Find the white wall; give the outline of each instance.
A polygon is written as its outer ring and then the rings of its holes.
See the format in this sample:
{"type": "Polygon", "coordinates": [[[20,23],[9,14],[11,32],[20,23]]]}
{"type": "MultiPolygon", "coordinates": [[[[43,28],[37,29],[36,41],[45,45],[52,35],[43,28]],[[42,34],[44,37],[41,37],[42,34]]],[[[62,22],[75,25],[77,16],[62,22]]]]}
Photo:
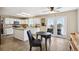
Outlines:
{"type": "Polygon", "coordinates": [[[79,33],[79,8],[77,11],[77,24],[78,30],[77,30],[79,33]]]}
{"type": "Polygon", "coordinates": [[[75,11],[71,11],[60,13],[48,15],[44,15],[40,17],[45,17],[47,19],[49,17],[53,17],[51,18],[56,17],[66,16],[65,17],[67,21],[66,23],[67,25],[67,35],[70,36],[70,33],[75,32],[77,32],[77,28],[78,30],[77,25],[77,10],[73,10],[75,11]]]}
{"type": "Polygon", "coordinates": [[[72,11],[74,12],[69,12],[67,15],[67,22],[68,26],[67,24],[68,31],[68,35],[69,37],[70,33],[75,32],[77,32],[77,11],[72,11]]]}

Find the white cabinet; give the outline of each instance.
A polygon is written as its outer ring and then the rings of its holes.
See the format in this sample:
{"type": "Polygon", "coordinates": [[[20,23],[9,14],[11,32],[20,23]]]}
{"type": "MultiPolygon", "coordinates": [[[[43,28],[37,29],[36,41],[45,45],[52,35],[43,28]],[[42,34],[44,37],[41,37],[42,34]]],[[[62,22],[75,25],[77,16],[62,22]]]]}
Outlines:
{"type": "Polygon", "coordinates": [[[26,29],[14,29],[14,38],[24,41],[27,41],[28,40],[27,31],[26,29]]]}
{"type": "Polygon", "coordinates": [[[23,40],[24,38],[24,34],[23,30],[14,30],[14,37],[18,39],[23,40]]]}
{"type": "Polygon", "coordinates": [[[4,30],[4,34],[9,35],[9,34],[13,34],[14,30],[13,32],[13,28],[5,28],[4,30]]]}
{"type": "Polygon", "coordinates": [[[9,20],[5,19],[5,24],[9,24],[9,20]]]}
{"type": "Polygon", "coordinates": [[[22,19],[18,19],[10,18],[5,18],[4,24],[14,24],[14,21],[18,21],[20,25],[22,23],[21,20],[22,19]]]}
{"type": "Polygon", "coordinates": [[[13,34],[13,29],[12,24],[13,24],[15,19],[11,18],[5,18],[3,26],[4,30],[4,34],[9,35],[9,34],[13,34]]]}
{"type": "Polygon", "coordinates": [[[13,24],[15,19],[9,18],[5,18],[5,19],[4,23],[7,24],[13,24]]]}

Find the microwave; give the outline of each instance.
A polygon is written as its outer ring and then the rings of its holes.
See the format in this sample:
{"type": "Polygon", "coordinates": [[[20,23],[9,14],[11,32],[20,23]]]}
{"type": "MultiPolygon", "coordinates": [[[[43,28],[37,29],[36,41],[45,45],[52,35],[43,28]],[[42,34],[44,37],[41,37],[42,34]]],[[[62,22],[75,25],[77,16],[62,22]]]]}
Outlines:
{"type": "Polygon", "coordinates": [[[14,25],[19,25],[19,21],[14,21],[14,25]]]}

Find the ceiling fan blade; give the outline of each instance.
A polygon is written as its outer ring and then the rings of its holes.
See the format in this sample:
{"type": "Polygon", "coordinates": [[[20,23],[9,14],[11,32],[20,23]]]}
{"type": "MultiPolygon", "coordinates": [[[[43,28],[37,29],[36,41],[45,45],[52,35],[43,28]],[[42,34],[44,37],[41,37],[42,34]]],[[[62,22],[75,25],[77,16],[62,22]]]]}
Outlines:
{"type": "Polygon", "coordinates": [[[46,10],[42,10],[39,12],[47,12],[51,10],[47,9],[46,10]]]}
{"type": "Polygon", "coordinates": [[[56,9],[61,9],[63,7],[56,7],[56,9]]]}
{"type": "Polygon", "coordinates": [[[61,12],[58,10],[54,10],[54,12],[61,12]]]}

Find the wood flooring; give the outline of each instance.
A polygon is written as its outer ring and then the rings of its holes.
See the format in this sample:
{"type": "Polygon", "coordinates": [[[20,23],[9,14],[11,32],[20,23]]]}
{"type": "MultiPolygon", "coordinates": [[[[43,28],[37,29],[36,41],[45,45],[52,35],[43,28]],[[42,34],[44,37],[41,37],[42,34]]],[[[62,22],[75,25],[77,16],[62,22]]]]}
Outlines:
{"type": "MultiPolygon", "coordinates": [[[[12,37],[8,37],[3,39],[2,39],[0,47],[0,51],[29,51],[29,41],[28,40],[25,42],[22,41],[14,38],[12,37]]],[[[69,40],[67,39],[65,39],[53,37],[51,39],[51,45],[49,47],[49,39],[48,42],[48,50],[47,51],[70,51],[69,46],[69,40]]],[[[43,39],[42,44],[42,51],[46,51],[45,47],[45,39],[43,39]]],[[[33,46],[32,51],[40,51],[40,48],[38,47],[34,47],[33,46]]]]}

